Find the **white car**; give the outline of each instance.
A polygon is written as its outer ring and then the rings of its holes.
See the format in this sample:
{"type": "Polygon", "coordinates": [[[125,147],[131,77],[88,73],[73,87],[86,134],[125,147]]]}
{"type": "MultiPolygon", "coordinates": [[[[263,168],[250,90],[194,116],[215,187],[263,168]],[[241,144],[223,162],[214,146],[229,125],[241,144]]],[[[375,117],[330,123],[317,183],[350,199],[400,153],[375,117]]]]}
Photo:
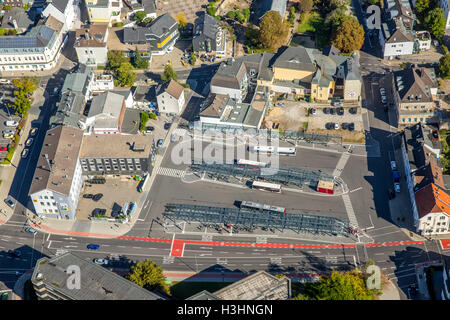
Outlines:
{"type": "Polygon", "coordinates": [[[386,90],[384,88],[380,88],[380,92],[381,96],[385,96],[386,94],[386,90]]]}
{"type": "Polygon", "coordinates": [[[400,183],[394,183],[394,186],[395,192],[400,193],[400,183]]]}
{"type": "Polygon", "coordinates": [[[34,229],[30,227],[27,227],[25,230],[25,232],[32,233],[34,235],[38,232],[34,229]]]}
{"type": "Polygon", "coordinates": [[[339,124],[337,123],[334,124],[334,129],[338,130],[339,128],[339,124]]]}
{"type": "Polygon", "coordinates": [[[391,170],[393,171],[397,170],[396,162],[394,161],[392,161],[390,162],[391,166],[391,170]]]}
{"type": "Polygon", "coordinates": [[[19,123],[16,121],[5,121],[5,126],[10,127],[14,127],[18,126],[19,123]]]}
{"type": "Polygon", "coordinates": [[[385,96],[381,96],[381,102],[384,104],[388,103],[387,102],[387,100],[385,96]]]}
{"type": "Polygon", "coordinates": [[[101,265],[106,265],[110,262],[107,259],[97,258],[95,260],[94,258],[94,263],[101,265]]]}

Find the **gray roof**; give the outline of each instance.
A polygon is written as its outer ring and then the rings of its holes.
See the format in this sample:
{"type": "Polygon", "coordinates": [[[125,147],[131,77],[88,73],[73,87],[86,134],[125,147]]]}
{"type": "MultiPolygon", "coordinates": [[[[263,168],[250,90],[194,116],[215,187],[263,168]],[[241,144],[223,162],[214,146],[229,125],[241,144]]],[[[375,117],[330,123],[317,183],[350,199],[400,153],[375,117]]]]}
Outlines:
{"type": "Polygon", "coordinates": [[[223,32],[221,28],[218,20],[204,12],[202,12],[195,22],[195,32],[193,40],[193,50],[197,52],[198,51],[206,51],[208,42],[210,46],[212,51],[218,51],[223,50],[225,33],[223,32]],[[219,40],[219,43],[216,41],[219,40]]]}
{"type": "Polygon", "coordinates": [[[278,11],[283,19],[286,11],[287,1],[288,0],[262,0],[264,1],[262,6],[261,7],[260,15],[260,19],[269,11],[278,11]]]}
{"type": "Polygon", "coordinates": [[[114,93],[109,91],[100,94],[96,96],[92,99],[92,102],[88,117],[96,117],[95,120],[94,128],[115,128],[120,126],[120,117],[124,108],[124,96],[120,94],[114,93]]]}
{"type": "Polygon", "coordinates": [[[216,73],[213,77],[211,81],[211,85],[215,85],[224,87],[228,87],[237,89],[240,88],[240,82],[247,71],[248,73],[250,69],[254,69],[256,72],[260,69],[260,65],[262,61],[263,54],[251,54],[253,55],[243,56],[235,59],[231,58],[226,61],[221,63],[216,73]]]}
{"type": "Polygon", "coordinates": [[[141,10],[145,12],[146,14],[155,13],[156,11],[156,5],[155,0],[123,0],[124,4],[134,11],[137,10],[141,10]]]}
{"type": "Polygon", "coordinates": [[[163,300],[162,297],[135,284],[121,276],[114,273],[101,266],[97,265],[91,261],[81,257],[71,251],[64,254],[50,258],[42,258],[37,261],[32,277],[32,281],[35,285],[41,281],[45,284],[46,287],[52,288],[56,291],[61,293],[70,299],[77,300],[163,300]],[[67,268],[72,265],[77,265],[81,271],[81,290],[76,290],[67,288],[67,268]]]}
{"type": "Polygon", "coordinates": [[[17,48],[22,51],[33,52],[43,52],[45,47],[49,46],[50,48],[56,38],[57,32],[44,25],[38,25],[40,26],[33,27],[30,31],[23,35],[9,36],[4,36],[0,37],[0,53],[16,53],[17,48]]]}
{"type": "Polygon", "coordinates": [[[50,123],[51,127],[59,125],[78,127],[80,122],[84,122],[86,118],[81,112],[85,104],[85,98],[83,94],[79,92],[67,91],[62,94],[60,99],[57,105],[57,110],[55,114],[50,119],[50,123]]]}
{"type": "Polygon", "coordinates": [[[164,37],[167,33],[167,36],[170,30],[174,25],[178,24],[176,20],[169,14],[163,14],[152,21],[151,25],[148,28],[148,34],[152,34],[159,38],[164,37]]]}
{"type": "Polygon", "coordinates": [[[17,7],[13,7],[13,8],[5,13],[2,20],[1,28],[14,28],[13,20],[15,20],[17,24],[18,28],[25,29],[27,29],[34,24],[34,22],[30,17],[28,13],[24,9],[17,7]]]}
{"type": "Polygon", "coordinates": [[[187,298],[186,300],[222,300],[213,294],[207,291],[208,290],[203,290],[187,298]]]}
{"type": "Polygon", "coordinates": [[[64,82],[62,89],[63,93],[68,90],[77,92],[86,93],[87,85],[91,80],[94,74],[92,67],[88,67],[84,64],[80,64],[78,70],[75,72],[67,75],[64,82]]]}
{"type": "Polygon", "coordinates": [[[64,13],[66,8],[68,5],[68,3],[72,3],[73,0],[52,0],[47,3],[51,4],[62,13],[64,13]]]}
{"type": "Polygon", "coordinates": [[[291,47],[286,48],[284,52],[278,57],[272,67],[276,67],[290,69],[302,70],[314,72],[316,69],[313,63],[312,54],[313,49],[309,49],[301,46],[291,47]]]}

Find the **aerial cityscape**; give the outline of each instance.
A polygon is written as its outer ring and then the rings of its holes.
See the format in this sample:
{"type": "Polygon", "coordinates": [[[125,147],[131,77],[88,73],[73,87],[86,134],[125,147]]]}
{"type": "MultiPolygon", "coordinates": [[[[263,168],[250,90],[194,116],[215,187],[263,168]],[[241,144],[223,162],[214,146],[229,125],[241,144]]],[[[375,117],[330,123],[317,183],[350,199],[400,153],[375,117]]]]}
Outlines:
{"type": "Polygon", "coordinates": [[[222,305],[222,315],[272,314],[271,304],[250,304],[256,301],[295,300],[450,300],[450,0],[1,0],[0,9],[0,198],[0,300],[129,300],[184,301],[177,315],[220,316],[210,307],[189,308],[197,301],[250,301],[242,310],[222,305]]]}

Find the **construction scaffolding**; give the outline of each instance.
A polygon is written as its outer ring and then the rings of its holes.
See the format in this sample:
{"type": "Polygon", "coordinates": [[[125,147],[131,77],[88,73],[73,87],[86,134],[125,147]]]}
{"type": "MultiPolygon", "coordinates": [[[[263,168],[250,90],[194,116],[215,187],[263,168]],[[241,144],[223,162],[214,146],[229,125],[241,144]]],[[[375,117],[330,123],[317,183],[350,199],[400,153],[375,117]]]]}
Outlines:
{"type": "Polygon", "coordinates": [[[171,220],[175,223],[179,221],[220,224],[241,226],[246,227],[255,227],[274,228],[283,231],[287,229],[297,232],[304,232],[337,236],[349,236],[351,233],[351,229],[347,220],[331,217],[306,215],[304,214],[284,213],[270,210],[261,210],[245,208],[241,209],[237,208],[232,208],[216,207],[181,204],[166,204],[163,216],[171,220]]]}
{"type": "Polygon", "coordinates": [[[193,172],[206,173],[212,177],[226,180],[230,177],[241,178],[246,178],[257,181],[260,180],[279,183],[286,185],[293,185],[298,186],[309,185],[315,187],[320,180],[334,182],[334,176],[318,171],[311,171],[294,168],[287,168],[279,167],[278,169],[262,168],[258,168],[247,166],[241,166],[234,164],[210,164],[203,162],[200,164],[193,163],[190,168],[193,172]]]}

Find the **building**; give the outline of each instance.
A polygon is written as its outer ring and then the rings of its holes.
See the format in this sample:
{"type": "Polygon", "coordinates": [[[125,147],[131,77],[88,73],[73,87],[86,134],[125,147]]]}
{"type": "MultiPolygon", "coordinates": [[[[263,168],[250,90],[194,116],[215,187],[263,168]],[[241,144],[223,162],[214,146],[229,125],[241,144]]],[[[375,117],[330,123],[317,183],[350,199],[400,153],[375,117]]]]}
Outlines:
{"type": "Polygon", "coordinates": [[[195,23],[195,29],[193,39],[192,41],[193,45],[193,51],[199,54],[213,54],[218,58],[222,58],[226,56],[226,35],[225,31],[221,28],[218,20],[211,16],[203,12],[197,19],[195,23]]]}
{"type": "Polygon", "coordinates": [[[1,4],[4,6],[8,5],[12,7],[13,8],[19,7],[22,8],[25,4],[32,5],[33,1],[21,0],[3,0],[1,4]]]}
{"type": "Polygon", "coordinates": [[[284,276],[280,278],[278,278],[264,271],[259,271],[255,273],[229,285],[222,289],[213,293],[214,296],[223,300],[287,300],[291,299],[291,283],[290,279],[284,276]]]}
{"type": "Polygon", "coordinates": [[[177,82],[172,80],[167,83],[162,85],[158,88],[157,97],[157,102],[159,111],[165,113],[173,113],[177,114],[181,113],[185,103],[184,87],[177,82]]]}
{"type": "Polygon", "coordinates": [[[444,11],[444,15],[446,23],[445,25],[445,29],[450,29],[450,13],[449,9],[450,5],[449,4],[449,0],[439,0],[440,9],[441,7],[444,11]]]}
{"type": "Polygon", "coordinates": [[[415,16],[408,0],[384,0],[384,12],[388,20],[393,19],[397,19],[402,21],[404,25],[407,30],[413,30],[415,23],[415,16]]]}
{"type": "Polygon", "coordinates": [[[34,269],[31,279],[32,283],[39,300],[165,300],[162,296],[145,289],[137,285],[121,276],[114,273],[109,270],[71,252],[49,258],[42,258],[38,260],[34,269]],[[78,266],[80,273],[80,289],[72,288],[68,287],[68,269],[73,266],[78,266]]]}
{"type": "Polygon", "coordinates": [[[80,152],[83,133],[80,129],[67,126],[58,126],[47,131],[37,163],[29,193],[36,213],[39,217],[63,219],[75,219],[76,210],[82,185],[82,170],[78,159],[80,152]]]}
{"type": "Polygon", "coordinates": [[[6,11],[2,19],[1,28],[4,29],[12,29],[16,30],[18,34],[24,33],[30,29],[35,23],[35,22],[30,16],[28,12],[21,8],[17,7],[13,7],[10,11],[6,11]]]}
{"type": "Polygon", "coordinates": [[[85,0],[85,4],[88,12],[89,22],[92,24],[103,24],[111,27],[114,22],[120,22],[121,12],[123,6],[122,1],[106,0],[85,0]]]}
{"type": "Polygon", "coordinates": [[[138,44],[148,44],[151,55],[162,55],[172,51],[175,43],[179,37],[178,24],[176,20],[169,14],[164,14],[155,19],[148,27],[128,27],[123,29],[123,35],[124,43],[133,45],[138,44]]]}
{"type": "Polygon", "coordinates": [[[44,17],[52,16],[58,20],[64,23],[62,30],[65,34],[69,29],[71,29],[75,21],[75,2],[71,0],[53,0],[51,1],[47,1],[46,6],[41,15],[44,17]]]}
{"type": "Polygon", "coordinates": [[[382,23],[381,29],[379,33],[379,39],[383,56],[383,59],[392,59],[393,57],[405,55],[410,55],[414,53],[414,37],[412,32],[407,30],[406,29],[400,20],[391,20],[385,23],[382,23]]]}
{"type": "Polygon", "coordinates": [[[287,5],[287,0],[262,0],[263,2],[259,15],[259,19],[262,19],[265,14],[269,11],[275,11],[279,13],[282,19],[284,19],[287,5]]]}
{"type": "Polygon", "coordinates": [[[418,231],[421,235],[436,235],[445,234],[450,232],[450,196],[445,191],[445,190],[433,183],[432,183],[427,186],[415,192],[415,196],[420,220],[418,231]]]}
{"type": "Polygon", "coordinates": [[[417,31],[415,32],[416,36],[416,44],[415,48],[417,48],[419,52],[429,50],[431,47],[431,36],[429,32],[427,31],[417,31]]]}
{"type": "Polygon", "coordinates": [[[107,45],[108,33],[109,33],[107,25],[91,25],[93,26],[76,30],[75,35],[76,38],[74,46],[78,57],[78,62],[85,64],[89,66],[103,66],[107,65],[108,60],[107,55],[108,50],[107,45]]]}
{"type": "MultiPolygon", "coordinates": [[[[7,36],[0,37],[0,71],[37,70],[48,70],[55,67],[59,58],[63,43],[62,32],[54,29],[44,22],[40,22],[37,26],[33,27],[23,35],[7,36]]],[[[56,21],[51,16],[46,21],[56,21]]]]}
{"type": "Polygon", "coordinates": [[[93,81],[92,86],[92,93],[97,93],[106,91],[115,89],[114,88],[114,82],[113,75],[107,74],[96,74],[93,81]]]}
{"type": "Polygon", "coordinates": [[[440,112],[437,103],[433,98],[437,93],[438,85],[435,73],[433,68],[424,68],[411,67],[395,72],[393,77],[394,99],[398,115],[398,123],[401,125],[408,125],[419,122],[426,123],[439,123],[440,119],[440,112]]]}
{"type": "Polygon", "coordinates": [[[125,105],[124,97],[122,95],[110,91],[99,94],[93,97],[89,112],[86,121],[87,131],[95,135],[104,134],[120,134],[126,106],[125,105]]]}
{"type": "Polygon", "coordinates": [[[128,19],[130,19],[134,14],[135,13],[139,11],[144,11],[146,14],[146,18],[149,18],[156,19],[157,16],[156,11],[157,7],[156,4],[156,0],[123,0],[124,8],[127,12],[126,14],[128,19]]]}
{"type": "Polygon", "coordinates": [[[148,136],[136,135],[89,135],[84,137],[80,155],[80,161],[83,175],[93,176],[98,175],[114,176],[119,175],[132,175],[136,174],[141,175],[152,172],[152,165],[154,153],[153,141],[148,136]]]}

